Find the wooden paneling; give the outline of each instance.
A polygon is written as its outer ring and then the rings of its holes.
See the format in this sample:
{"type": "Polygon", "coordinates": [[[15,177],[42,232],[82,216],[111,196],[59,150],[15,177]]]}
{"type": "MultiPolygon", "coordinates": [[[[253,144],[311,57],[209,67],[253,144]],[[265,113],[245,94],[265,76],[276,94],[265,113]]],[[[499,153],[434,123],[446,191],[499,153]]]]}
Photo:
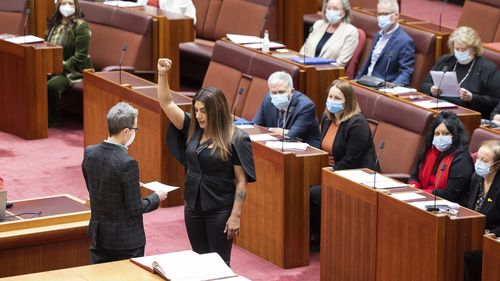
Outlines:
{"type": "Polygon", "coordinates": [[[47,29],[47,21],[48,17],[52,16],[55,10],[55,4],[53,0],[29,0],[28,4],[31,10],[29,22],[29,26],[30,34],[37,36],[41,38],[45,38],[45,34],[47,29]]]}
{"type": "Polygon", "coordinates": [[[62,48],[51,44],[43,43],[24,45],[14,44],[0,39],[0,130],[27,139],[33,139],[46,138],[48,134],[47,84],[47,74],[62,72],[62,48]]]}
{"type": "Polygon", "coordinates": [[[249,184],[246,201],[241,217],[241,232],[236,241],[238,245],[263,258],[283,268],[290,268],[309,265],[309,186],[320,183],[320,168],[327,165],[327,153],[310,147],[306,151],[297,153],[275,150],[265,146],[263,142],[252,142],[257,180],[255,183],[249,184]]]}
{"type": "Polygon", "coordinates": [[[483,247],[482,270],[482,280],[487,281],[496,281],[500,280],[500,240],[497,240],[493,233],[489,235],[484,235],[483,240],[483,247]]]}
{"type": "Polygon", "coordinates": [[[339,280],[416,281],[459,281],[463,279],[464,252],[481,249],[481,240],[485,224],[485,216],[460,206],[457,215],[431,213],[417,208],[408,203],[412,202],[433,200],[434,195],[409,187],[386,190],[374,190],[333,172],[326,167],[323,171],[321,258],[321,280],[339,280]],[[401,201],[389,195],[391,193],[410,191],[423,195],[424,199],[401,201]]]}
{"type": "MultiPolygon", "coordinates": [[[[108,72],[94,73],[87,70],[84,74],[84,145],[96,144],[101,142],[108,137],[106,118],[107,113],[111,107],[121,101],[127,102],[139,110],[138,119],[138,126],[141,130],[136,134],[136,138],[128,153],[138,161],[141,182],[159,181],[171,185],[184,187],[184,168],[172,155],[166,147],[166,133],[169,122],[160,107],[157,97],[156,89],[157,85],[125,72],[122,73],[122,86],[119,82],[119,72],[108,72]]],[[[182,197],[183,188],[170,192],[166,202],[161,206],[169,206],[182,205],[184,201],[182,197]]],[[[191,107],[191,99],[174,93],[174,100],[184,111],[189,111],[191,107]]]]}
{"type": "Polygon", "coordinates": [[[315,13],[317,10],[317,4],[310,0],[277,0],[278,22],[278,41],[283,42],[290,49],[295,50],[299,50],[304,43],[303,28],[303,16],[306,14],[315,13]]]}

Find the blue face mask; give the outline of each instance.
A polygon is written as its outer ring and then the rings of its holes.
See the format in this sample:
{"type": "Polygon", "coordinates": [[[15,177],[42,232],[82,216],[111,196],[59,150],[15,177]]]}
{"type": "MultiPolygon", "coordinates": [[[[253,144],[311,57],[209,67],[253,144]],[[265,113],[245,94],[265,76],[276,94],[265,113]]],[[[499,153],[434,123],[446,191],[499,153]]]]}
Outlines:
{"type": "Polygon", "coordinates": [[[342,19],[340,11],[334,10],[327,10],[325,14],[325,16],[327,20],[330,24],[335,24],[339,22],[342,19]]]}
{"type": "Polygon", "coordinates": [[[378,16],[377,18],[379,27],[383,30],[385,31],[388,27],[392,25],[394,22],[390,17],[390,15],[385,15],[383,16],[378,16]]]}
{"type": "Polygon", "coordinates": [[[478,175],[483,178],[489,175],[490,173],[490,169],[491,165],[478,159],[475,164],[475,170],[478,175]]]}
{"type": "Polygon", "coordinates": [[[286,94],[271,94],[271,102],[277,109],[282,110],[286,108],[288,106],[289,102],[288,93],[284,93],[286,94]]]}
{"type": "Polygon", "coordinates": [[[448,135],[449,136],[434,136],[432,144],[441,152],[445,151],[451,147],[452,143],[452,136],[448,135]]]}
{"type": "Polygon", "coordinates": [[[472,59],[472,57],[468,51],[466,51],[462,52],[455,49],[454,51],[454,55],[459,63],[464,64],[465,64],[469,63],[472,59]]]}
{"type": "Polygon", "coordinates": [[[327,99],[326,103],[326,107],[329,112],[333,114],[343,111],[344,106],[344,102],[339,101],[335,101],[331,99],[327,99]]]}

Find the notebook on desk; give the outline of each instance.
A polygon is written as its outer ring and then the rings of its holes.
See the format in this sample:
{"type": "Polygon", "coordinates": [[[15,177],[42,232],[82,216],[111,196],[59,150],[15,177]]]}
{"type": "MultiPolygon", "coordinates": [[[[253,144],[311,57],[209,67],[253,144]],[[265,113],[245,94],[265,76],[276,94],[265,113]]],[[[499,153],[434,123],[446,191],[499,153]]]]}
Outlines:
{"type": "Polygon", "coordinates": [[[295,62],[304,64],[308,65],[321,64],[328,64],[337,62],[335,60],[327,59],[319,57],[295,57],[291,59],[291,60],[295,62]]]}

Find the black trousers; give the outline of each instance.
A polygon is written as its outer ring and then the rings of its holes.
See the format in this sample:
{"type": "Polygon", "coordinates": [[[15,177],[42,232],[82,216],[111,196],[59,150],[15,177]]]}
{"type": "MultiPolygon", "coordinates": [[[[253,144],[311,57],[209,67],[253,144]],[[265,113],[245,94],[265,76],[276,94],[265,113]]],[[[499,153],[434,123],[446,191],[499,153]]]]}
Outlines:
{"type": "Polygon", "coordinates": [[[321,185],[315,185],[310,187],[310,233],[312,240],[319,240],[320,235],[321,217],[321,185]]]}
{"type": "Polygon", "coordinates": [[[138,257],[144,257],[144,252],[145,246],[133,249],[119,250],[113,250],[98,248],[90,247],[90,255],[91,263],[93,264],[109,262],[123,260],[138,257]]]}
{"type": "Polygon", "coordinates": [[[222,209],[207,211],[203,211],[191,208],[185,205],[184,212],[186,229],[193,251],[201,254],[213,252],[217,252],[229,266],[232,246],[232,239],[228,240],[227,235],[224,231],[226,223],[232,211],[232,207],[222,209]]]}
{"type": "Polygon", "coordinates": [[[481,281],[482,276],[482,251],[472,251],[470,252],[466,252],[464,255],[464,281],[481,281]]]}

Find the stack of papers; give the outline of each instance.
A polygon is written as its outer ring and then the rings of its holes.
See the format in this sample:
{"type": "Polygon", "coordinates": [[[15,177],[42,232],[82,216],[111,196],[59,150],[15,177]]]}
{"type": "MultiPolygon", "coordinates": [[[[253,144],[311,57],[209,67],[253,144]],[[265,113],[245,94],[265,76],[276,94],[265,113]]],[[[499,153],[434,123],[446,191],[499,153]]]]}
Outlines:
{"type": "Polygon", "coordinates": [[[267,141],[265,145],[268,147],[275,149],[297,150],[299,150],[304,151],[308,146],[308,144],[307,143],[297,142],[290,142],[272,141],[267,141]]]}
{"type": "Polygon", "coordinates": [[[446,205],[453,209],[459,209],[460,205],[447,200],[442,199],[444,200],[440,200],[434,201],[435,200],[425,201],[416,202],[408,203],[420,209],[425,210],[426,210],[426,206],[433,205],[435,204],[436,206],[441,205],[446,205]]]}
{"type": "Polygon", "coordinates": [[[340,171],[334,171],[339,175],[357,183],[362,184],[366,186],[378,189],[386,189],[390,188],[403,187],[408,186],[405,184],[397,181],[391,178],[385,176],[379,173],[374,177],[374,174],[370,174],[361,170],[344,170],[340,171]],[[375,185],[374,184],[374,178],[376,180],[375,185]]]}
{"type": "Polygon", "coordinates": [[[391,196],[396,199],[403,201],[407,201],[426,198],[426,197],[422,195],[415,192],[400,192],[398,193],[394,193],[389,196],[391,196]]]}
{"type": "Polygon", "coordinates": [[[264,39],[261,38],[256,36],[252,36],[233,34],[226,34],[227,38],[233,42],[239,44],[259,43],[264,39]]]}
{"type": "Polygon", "coordinates": [[[18,44],[26,44],[33,43],[44,42],[44,39],[32,35],[29,35],[25,36],[21,36],[10,38],[5,39],[5,41],[7,41],[18,44]]]}
{"type": "Polygon", "coordinates": [[[421,101],[413,102],[413,104],[426,108],[430,109],[449,108],[453,108],[458,107],[458,106],[454,104],[443,100],[439,100],[437,103],[436,100],[424,100],[426,101],[421,101]]]}
{"type": "Polygon", "coordinates": [[[442,90],[441,96],[454,97],[459,97],[458,91],[460,87],[457,79],[456,72],[452,71],[447,72],[439,71],[430,71],[434,85],[442,90]]]}
{"type": "Polygon", "coordinates": [[[252,141],[274,141],[279,139],[269,134],[254,134],[249,136],[252,141]]]}
{"type": "Polygon", "coordinates": [[[379,89],[379,91],[394,95],[408,93],[416,92],[416,90],[417,89],[404,87],[400,86],[396,86],[398,87],[388,88],[383,88],[379,89]]]}

